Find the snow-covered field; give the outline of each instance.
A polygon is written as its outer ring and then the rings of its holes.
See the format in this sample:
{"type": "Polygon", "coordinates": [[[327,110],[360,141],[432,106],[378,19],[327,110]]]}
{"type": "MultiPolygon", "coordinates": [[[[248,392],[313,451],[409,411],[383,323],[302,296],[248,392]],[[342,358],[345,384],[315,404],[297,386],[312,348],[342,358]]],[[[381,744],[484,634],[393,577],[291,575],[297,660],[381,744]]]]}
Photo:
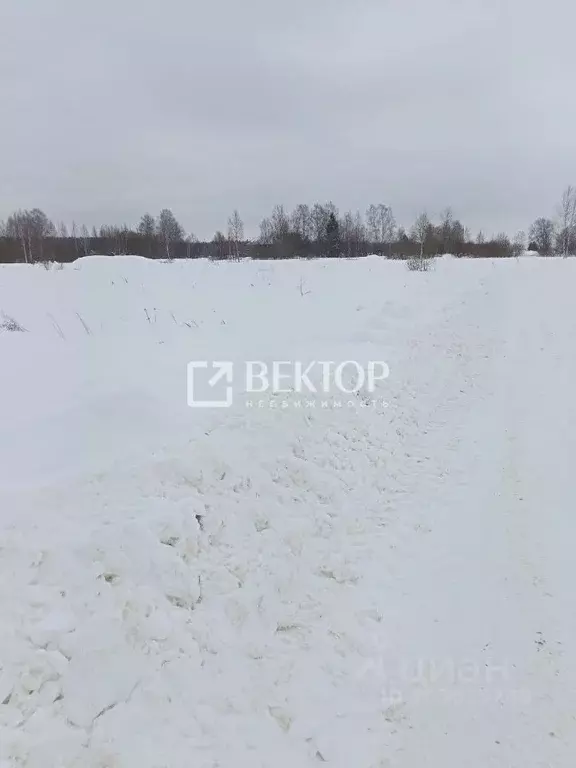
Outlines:
{"type": "Polygon", "coordinates": [[[296,768],[325,764],[339,768],[572,768],[576,762],[576,620],[575,597],[576,467],[576,261],[559,259],[492,262],[440,259],[429,273],[410,273],[404,264],[378,260],[263,263],[149,262],[134,258],[90,258],[59,270],[15,265],[0,267],[0,325],[12,317],[25,331],[0,330],[0,768],[296,768]],[[374,407],[314,408],[278,407],[248,408],[240,396],[230,409],[190,409],[186,403],[186,363],[199,360],[384,360],[391,368],[374,407]]]}

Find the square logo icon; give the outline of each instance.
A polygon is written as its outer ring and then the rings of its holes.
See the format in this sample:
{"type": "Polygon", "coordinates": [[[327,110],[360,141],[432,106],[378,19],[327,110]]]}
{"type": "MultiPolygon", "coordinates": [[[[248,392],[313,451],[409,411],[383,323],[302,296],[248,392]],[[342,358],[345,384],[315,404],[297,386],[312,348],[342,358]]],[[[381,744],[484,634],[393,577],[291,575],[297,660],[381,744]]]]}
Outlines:
{"type": "Polygon", "coordinates": [[[230,408],[233,402],[233,363],[229,361],[204,361],[191,361],[187,367],[187,402],[189,407],[196,408],[230,408]]]}

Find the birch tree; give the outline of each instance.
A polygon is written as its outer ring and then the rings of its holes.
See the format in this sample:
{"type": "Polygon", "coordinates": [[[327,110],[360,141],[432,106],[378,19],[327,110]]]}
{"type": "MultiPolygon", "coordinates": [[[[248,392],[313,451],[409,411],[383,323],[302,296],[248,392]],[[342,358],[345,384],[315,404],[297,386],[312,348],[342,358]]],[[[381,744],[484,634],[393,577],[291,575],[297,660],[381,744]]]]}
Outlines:
{"type": "Polygon", "coordinates": [[[244,238],[244,225],[242,220],[240,217],[238,210],[234,210],[233,214],[228,220],[228,239],[230,246],[233,250],[233,254],[236,259],[240,259],[240,245],[244,238]]]}
{"type": "Polygon", "coordinates": [[[184,233],[182,226],[178,222],[170,209],[163,209],[160,213],[157,224],[157,234],[164,248],[166,254],[166,258],[171,259],[173,254],[173,248],[174,244],[182,241],[184,233]]]}
{"type": "Polygon", "coordinates": [[[412,229],[412,236],[419,245],[420,247],[420,257],[422,260],[424,256],[425,246],[429,236],[431,228],[431,222],[426,212],[419,215],[412,229]]]}
{"type": "Polygon", "coordinates": [[[576,188],[568,185],[563,194],[559,210],[559,227],[558,242],[559,250],[565,258],[576,250],[576,188]]]}

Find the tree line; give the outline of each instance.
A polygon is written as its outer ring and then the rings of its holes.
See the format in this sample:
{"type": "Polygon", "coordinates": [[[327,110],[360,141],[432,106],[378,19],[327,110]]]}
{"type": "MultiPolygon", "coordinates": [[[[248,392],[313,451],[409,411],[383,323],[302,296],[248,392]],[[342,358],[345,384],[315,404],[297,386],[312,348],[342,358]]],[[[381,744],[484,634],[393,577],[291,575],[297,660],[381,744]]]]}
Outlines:
{"type": "Polygon", "coordinates": [[[5,222],[0,222],[0,263],[68,262],[93,254],[111,255],[132,254],[155,259],[207,258],[235,260],[245,258],[278,259],[328,257],[358,258],[373,252],[389,258],[427,258],[446,253],[458,256],[487,257],[515,257],[528,248],[544,256],[576,254],[576,188],[570,186],[565,190],[554,218],[539,217],[531,226],[528,233],[520,232],[512,239],[504,232],[488,238],[480,231],[475,238],[448,207],[435,224],[424,211],[408,230],[397,224],[391,207],[382,203],[369,205],[364,215],[358,211],[340,213],[333,203],[298,204],[290,213],[283,205],[275,205],[270,215],[261,220],[259,238],[245,239],[243,220],[236,209],[228,220],[226,231],[217,231],[211,241],[200,241],[185,231],[170,209],[164,209],[155,217],[149,213],[143,215],[137,227],[106,225],[90,230],[84,225],[68,227],[63,223],[56,225],[39,209],[15,211],[5,222]]]}

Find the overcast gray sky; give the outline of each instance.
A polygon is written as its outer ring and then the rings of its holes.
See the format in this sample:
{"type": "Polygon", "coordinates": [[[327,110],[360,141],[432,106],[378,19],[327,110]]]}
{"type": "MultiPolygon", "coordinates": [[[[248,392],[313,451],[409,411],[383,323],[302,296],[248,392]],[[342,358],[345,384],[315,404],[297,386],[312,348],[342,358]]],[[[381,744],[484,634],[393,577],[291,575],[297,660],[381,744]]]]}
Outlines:
{"type": "Polygon", "coordinates": [[[333,200],[340,209],[365,209],[369,202],[391,203],[399,222],[407,225],[422,208],[434,215],[449,204],[472,230],[525,229],[537,215],[552,214],[564,186],[576,182],[575,0],[189,0],[0,0],[0,137],[0,220],[18,207],[41,207],[55,221],[135,224],[144,211],[170,207],[188,230],[204,238],[225,227],[228,215],[237,206],[251,234],[274,204],[333,200]]]}

